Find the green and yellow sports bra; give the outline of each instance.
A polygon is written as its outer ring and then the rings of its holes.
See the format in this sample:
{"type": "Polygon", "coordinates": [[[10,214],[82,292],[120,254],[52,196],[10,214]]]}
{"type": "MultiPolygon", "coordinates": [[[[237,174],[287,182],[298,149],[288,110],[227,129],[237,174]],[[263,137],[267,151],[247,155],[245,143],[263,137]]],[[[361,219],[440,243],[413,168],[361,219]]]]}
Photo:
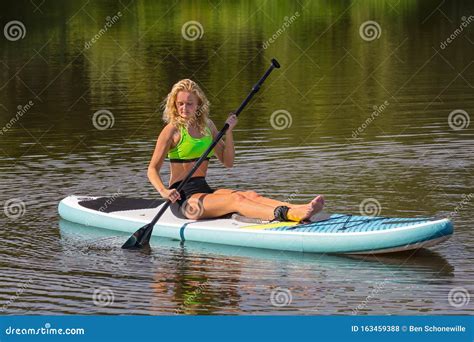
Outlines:
{"type": "MultiPolygon", "coordinates": [[[[206,126],[206,135],[200,138],[195,138],[190,135],[185,127],[181,125],[180,129],[180,133],[181,137],[179,142],[174,148],[170,149],[167,155],[171,162],[176,162],[183,163],[197,161],[212,143],[213,139],[211,130],[206,126]]],[[[214,155],[214,151],[212,150],[206,159],[208,160],[214,155]]]]}

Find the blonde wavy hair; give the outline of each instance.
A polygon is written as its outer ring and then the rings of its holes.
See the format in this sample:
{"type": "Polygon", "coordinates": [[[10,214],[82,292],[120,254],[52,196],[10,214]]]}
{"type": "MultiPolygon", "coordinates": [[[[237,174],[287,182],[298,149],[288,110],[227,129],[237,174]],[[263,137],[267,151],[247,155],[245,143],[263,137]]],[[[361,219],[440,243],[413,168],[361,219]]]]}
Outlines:
{"type": "Polygon", "coordinates": [[[170,92],[164,100],[162,105],[164,109],[163,112],[163,119],[166,123],[170,123],[176,127],[181,127],[179,126],[187,127],[191,124],[196,124],[201,134],[205,135],[208,124],[209,116],[209,110],[210,104],[206,96],[202,90],[197,84],[197,83],[189,79],[183,79],[174,84],[170,92]],[[198,107],[195,116],[191,122],[181,117],[178,112],[176,105],[177,94],[182,91],[193,93],[198,99],[198,107]]]}

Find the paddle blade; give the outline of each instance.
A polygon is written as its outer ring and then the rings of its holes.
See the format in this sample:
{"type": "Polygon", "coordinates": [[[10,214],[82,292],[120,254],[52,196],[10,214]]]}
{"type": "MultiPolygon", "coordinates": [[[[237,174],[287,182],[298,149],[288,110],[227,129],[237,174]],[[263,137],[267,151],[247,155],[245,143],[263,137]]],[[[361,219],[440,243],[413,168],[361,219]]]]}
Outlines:
{"type": "Polygon", "coordinates": [[[151,237],[151,232],[153,227],[149,224],[147,224],[136,231],[122,246],[123,249],[140,249],[144,247],[149,245],[150,235],[151,237]]]}

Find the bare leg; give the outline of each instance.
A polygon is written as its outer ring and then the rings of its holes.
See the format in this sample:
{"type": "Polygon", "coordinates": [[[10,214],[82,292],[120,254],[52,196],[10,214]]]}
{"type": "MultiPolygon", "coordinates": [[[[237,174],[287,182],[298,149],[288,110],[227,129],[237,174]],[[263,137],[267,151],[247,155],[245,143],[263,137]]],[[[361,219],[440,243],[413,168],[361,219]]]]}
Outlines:
{"type": "MultiPolygon", "coordinates": [[[[214,192],[217,194],[225,194],[238,193],[242,195],[248,199],[258,203],[274,207],[281,206],[287,206],[290,208],[304,207],[308,204],[294,204],[280,201],[276,200],[266,197],[262,196],[254,191],[241,191],[229,189],[219,189],[214,192]]],[[[324,199],[322,198],[323,204],[324,206],[324,199]]]]}
{"type": "MultiPolygon", "coordinates": [[[[238,192],[227,194],[218,193],[208,194],[196,194],[191,197],[188,202],[189,207],[184,212],[187,217],[191,219],[208,218],[212,218],[222,216],[233,212],[237,212],[244,216],[266,220],[270,220],[274,218],[274,213],[275,205],[266,205],[250,200],[238,192]]],[[[290,209],[288,213],[288,219],[292,221],[298,221],[307,219],[317,212],[321,210],[324,204],[323,196],[317,196],[314,200],[307,204],[290,209]]]]}
{"type": "Polygon", "coordinates": [[[209,194],[196,194],[192,195],[188,202],[189,207],[185,208],[184,213],[189,219],[212,218],[222,216],[230,213],[237,212],[240,214],[248,217],[257,218],[264,220],[269,220],[273,219],[274,207],[269,206],[251,201],[237,192],[222,194],[217,193],[209,194]]]}
{"type": "Polygon", "coordinates": [[[269,198],[262,196],[256,192],[254,191],[241,191],[229,189],[219,189],[214,192],[217,194],[227,194],[236,193],[236,192],[242,195],[248,199],[258,203],[275,207],[278,206],[286,206],[290,207],[299,206],[297,205],[286,202],[284,202],[269,198]]]}
{"type": "MultiPolygon", "coordinates": [[[[291,209],[295,210],[299,209],[300,211],[305,209],[310,205],[313,212],[310,216],[322,210],[324,206],[324,197],[321,195],[316,196],[309,204],[295,204],[284,202],[279,201],[259,195],[259,194],[253,191],[249,191],[251,192],[246,192],[249,199],[256,202],[276,207],[279,206],[287,206],[291,209]]],[[[292,212],[290,209],[289,216],[292,212]]]]}

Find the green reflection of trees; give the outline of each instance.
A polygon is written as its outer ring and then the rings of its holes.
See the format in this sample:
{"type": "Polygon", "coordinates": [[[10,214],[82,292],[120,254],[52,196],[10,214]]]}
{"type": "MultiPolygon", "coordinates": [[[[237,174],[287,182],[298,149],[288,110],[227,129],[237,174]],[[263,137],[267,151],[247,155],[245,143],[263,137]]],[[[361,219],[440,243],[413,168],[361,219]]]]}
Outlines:
{"type": "MultiPolygon", "coordinates": [[[[42,6],[42,13],[32,13],[31,5],[14,9],[6,3],[0,4],[0,10],[5,16],[24,20],[27,27],[27,39],[19,44],[1,41],[2,60],[9,68],[3,68],[0,77],[6,85],[0,96],[0,101],[7,110],[0,110],[1,122],[7,122],[18,104],[25,102],[41,92],[39,104],[22,123],[26,128],[45,129],[54,124],[52,132],[61,130],[76,134],[88,134],[90,144],[118,139],[151,139],[157,132],[160,114],[154,113],[174,82],[187,76],[195,79],[203,86],[213,103],[213,115],[217,122],[222,122],[226,114],[237,106],[274,55],[284,67],[272,76],[249,109],[249,119],[241,119],[241,127],[247,129],[268,128],[269,115],[276,109],[285,108],[295,116],[293,132],[272,131],[268,135],[294,134],[308,126],[316,126],[332,113],[338,114],[322,126],[311,140],[316,141],[319,135],[333,136],[342,130],[347,137],[370,113],[373,105],[380,105],[401,87],[408,78],[433,52],[432,48],[453,29],[444,19],[437,18],[421,23],[433,9],[432,3],[425,1],[401,1],[397,3],[373,0],[361,2],[333,1],[294,2],[290,1],[149,1],[130,2],[128,9],[116,2],[73,2],[49,1],[42,6]],[[117,118],[114,130],[98,135],[89,122],[93,112],[102,108],[109,108],[117,118]],[[364,42],[359,35],[359,25],[368,20],[376,20],[382,28],[381,37],[373,42],[364,42]],[[204,28],[203,38],[194,41],[183,40],[181,32],[182,25],[191,20],[197,20],[204,28]],[[124,16],[87,51],[83,45],[99,32],[108,17],[120,11],[124,16]],[[261,46],[296,12],[301,14],[266,50],[261,46]],[[41,57],[32,53],[41,49],[41,57]],[[139,130],[132,137],[129,132],[139,130]]],[[[441,69],[447,67],[436,61],[420,74],[420,79],[436,78],[443,82],[441,69]]],[[[383,115],[376,120],[379,127],[388,133],[394,123],[394,115],[383,115]]],[[[454,17],[462,15],[463,2],[443,6],[444,12],[454,17]]],[[[18,126],[7,133],[10,140],[25,139],[24,131],[18,126]]],[[[6,142],[5,148],[13,155],[22,153],[6,142]]],[[[434,97],[419,92],[414,95],[429,101],[434,97]]],[[[430,93],[437,94],[441,85],[431,84],[430,93]]],[[[447,53],[455,54],[461,47],[454,44],[447,53]]],[[[408,86],[399,96],[413,96],[408,86]]],[[[64,141],[66,150],[78,141],[64,141]]],[[[367,130],[368,137],[376,135],[378,130],[367,130]]],[[[420,110],[420,105],[414,104],[412,110],[420,110]]],[[[390,111],[399,109],[394,103],[390,111]]]]}

